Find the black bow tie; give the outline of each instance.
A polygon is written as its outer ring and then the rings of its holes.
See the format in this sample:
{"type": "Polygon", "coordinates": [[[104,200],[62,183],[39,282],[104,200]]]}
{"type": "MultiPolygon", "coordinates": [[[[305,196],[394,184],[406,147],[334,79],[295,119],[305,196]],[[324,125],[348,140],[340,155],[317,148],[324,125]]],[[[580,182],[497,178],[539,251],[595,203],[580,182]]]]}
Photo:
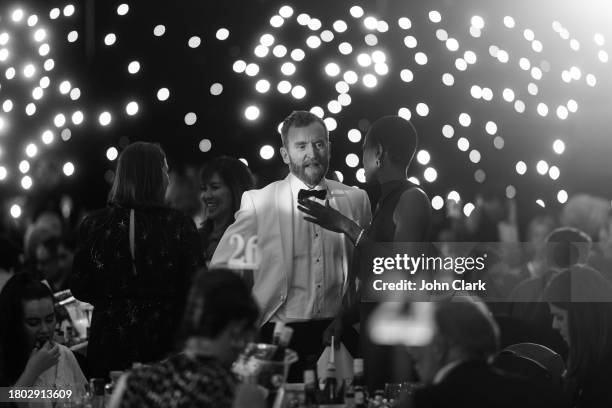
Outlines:
{"type": "Polygon", "coordinates": [[[326,196],[326,190],[312,190],[300,189],[298,193],[298,200],[301,200],[310,197],[314,197],[321,200],[325,200],[326,196]]]}

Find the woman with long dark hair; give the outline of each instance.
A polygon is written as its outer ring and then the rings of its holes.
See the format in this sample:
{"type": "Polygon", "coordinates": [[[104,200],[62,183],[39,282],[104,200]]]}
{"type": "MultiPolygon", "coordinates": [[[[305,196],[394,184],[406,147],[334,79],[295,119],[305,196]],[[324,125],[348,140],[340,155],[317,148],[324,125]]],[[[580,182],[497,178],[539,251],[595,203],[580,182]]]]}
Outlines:
{"type": "Polygon", "coordinates": [[[27,274],[16,274],[7,283],[0,293],[0,364],[0,387],[33,387],[61,389],[70,389],[74,392],[84,390],[86,380],[72,352],[66,347],[53,341],[57,321],[55,313],[53,296],[49,287],[27,274]]]}
{"type": "Polygon", "coordinates": [[[204,215],[205,219],[198,231],[201,238],[206,261],[210,261],[221,238],[228,226],[234,222],[234,214],[239,210],[242,194],[246,191],[254,188],[253,176],[246,165],[239,160],[228,156],[222,156],[213,159],[203,166],[200,174],[201,190],[201,199],[204,206],[204,215]]]}
{"type": "Polygon", "coordinates": [[[190,281],[194,273],[203,263],[196,227],[189,217],[165,206],[164,197],[169,182],[167,162],[163,150],[156,144],[139,142],[130,145],[120,155],[115,179],[109,195],[109,205],[85,218],[81,223],[74,261],[71,288],[75,297],[94,306],[88,350],[88,357],[93,377],[106,376],[110,370],[122,370],[131,366],[133,362],[152,362],[162,358],[170,351],[190,281]]]}
{"type": "Polygon", "coordinates": [[[544,300],[548,302],[553,319],[552,327],[558,331],[569,347],[569,353],[566,364],[567,369],[565,375],[568,392],[572,402],[571,406],[577,408],[602,408],[612,406],[612,389],[610,381],[612,377],[612,284],[598,272],[586,266],[574,266],[555,276],[550,282],[544,293],[544,300]]]}

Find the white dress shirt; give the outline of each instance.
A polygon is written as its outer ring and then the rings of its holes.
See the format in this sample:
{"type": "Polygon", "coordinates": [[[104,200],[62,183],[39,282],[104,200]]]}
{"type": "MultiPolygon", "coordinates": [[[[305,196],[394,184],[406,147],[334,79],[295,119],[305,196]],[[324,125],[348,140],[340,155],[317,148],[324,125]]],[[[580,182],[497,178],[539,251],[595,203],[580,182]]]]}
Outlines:
{"type": "MultiPolygon", "coordinates": [[[[300,189],[311,189],[294,175],[289,175],[293,201],[293,235],[294,239],[293,258],[293,270],[286,301],[279,309],[271,321],[281,320],[287,322],[293,322],[322,319],[334,318],[340,309],[344,279],[343,268],[344,254],[342,234],[326,230],[315,224],[304,220],[305,215],[297,207],[297,197],[300,189]]],[[[314,190],[328,190],[324,179],[314,190]]],[[[335,207],[335,199],[328,194],[329,205],[335,207]]],[[[321,204],[325,205],[325,201],[310,197],[321,204]]]]}
{"type": "MultiPolygon", "coordinates": [[[[278,320],[277,311],[286,304],[291,287],[295,293],[298,287],[294,282],[294,274],[306,270],[306,276],[311,276],[309,267],[299,269],[294,266],[294,248],[301,248],[301,252],[311,244],[313,238],[317,238],[314,230],[304,235],[306,243],[294,244],[294,237],[299,234],[294,232],[294,223],[297,218],[306,224],[302,218],[307,215],[298,212],[295,197],[299,189],[297,185],[292,191],[291,176],[269,184],[261,189],[243,192],[240,208],[235,215],[235,222],[227,228],[211,260],[211,267],[227,267],[230,260],[235,257],[237,247],[233,237],[238,234],[245,242],[256,236],[261,257],[259,265],[253,272],[253,295],[261,309],[260,326],[274,319],[278,320]]],[[[371,220],[370,202],[364,190],[347,186],[339,182],[326,179],[320,188],[326,185],[330,205],[364,228],[368,226],[371,220]]],[[[325,231],[318,234],[325,242],[324,248],[330,246],[327,237],[335,237],[342,241],[341,250],[320,250],[323,255],[323,266],[325,286],[320,289],[330,293],[335,293],[331,279],[344,283],[342,293],[350,289],[344,277],[349,275],[349,266],[354,248],[350,240],[343,235],[325,231]]],[[[318,318],[309,311],[306,315],[305,300],[299,308],[304,309],[294,321],[306,320],[318,318]]],[[[332,306],[333,312],[325,312],[327,306],[321,308],[320,318],[332,317],[339,308],[332,306]]],[[[324,294],[324,302],[330,302],[330,297],[337,297],[339,305],[341,301],[339,294],[330,295],[324,294]]],[[[284,318],[287,314],[285,308],[278,315],[284,318]]],[[[290,312],[288,316],[297,316],[295,312],[290,312]]],[[[317,287],[311,282],[308,287],[317,287]]],[[[306,250],[312,258],[312,251],[306,250]]],[[[289,309],[297,310],[290,304],[289,309]]],[[[314,310],[314,301],[310,310],[314,310]]]]}

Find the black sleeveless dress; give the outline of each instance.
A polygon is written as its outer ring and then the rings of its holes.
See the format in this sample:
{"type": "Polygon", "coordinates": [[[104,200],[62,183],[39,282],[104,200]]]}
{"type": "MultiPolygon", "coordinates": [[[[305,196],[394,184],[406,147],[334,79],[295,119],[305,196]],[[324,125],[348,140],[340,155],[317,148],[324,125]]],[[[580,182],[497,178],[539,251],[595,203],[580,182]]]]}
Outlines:
{"type": "MultiPolygon", "coordinates": [[[[370,342],[365,330],[361,330],[361,344],[364,360],[366,383],[369,390],[384,389],[385,383],[401,382],[411,380],[413,370],[410,357],[404,347],[382,346],[370,342]]],[[[369,239],[378,243],[394,242],[396,227],[393,217],[397,204],[403,193],[417,187],[407,180],[397,180],[381,184],[381,195],[377,206],[374,212],[372,221],[367,233],[369,239]]],[[[379,304],[374,302],[363,302],[360,306],[360,321],[364,324],[379,304]]],[[[428,237],[429,230],[425,229],[418,240],[425,241],[428,237]]]]}
{"type": "MultiPolygon", "coordinates": [[[[393,214],[400,198],[405,191],[415,188],[417,186],[406,180],[397,180],[381,184],[381,196],[374,212],[371,224],[367,232],[370,239],[377,242],[393,242],[394,240],[396,226],[393,220],[393,214]]],[[[424,231],[420,239],[425,240],[429,231],[424,231]]]]}

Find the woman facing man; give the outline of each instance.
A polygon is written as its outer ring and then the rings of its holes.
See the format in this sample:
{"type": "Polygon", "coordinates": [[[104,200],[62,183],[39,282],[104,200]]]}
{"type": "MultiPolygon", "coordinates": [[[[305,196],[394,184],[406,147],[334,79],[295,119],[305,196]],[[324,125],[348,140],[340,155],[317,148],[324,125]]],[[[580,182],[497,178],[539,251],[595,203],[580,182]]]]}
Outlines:
{"type": "MultiPolygon", "coordinates": [[[[311,200],[301,200],[298,208],[306,214],[305,219],[317,224],[329,230],[341,233],[351,240],[357,248],[356,257],[364,256],[364,248],[368,246],[376,251],[389,251],[380,243],[404,243],[418,255],[426,249],[421,243],[428,238],[431,215],[431,205],[426,193],[407,180],[407,173],[417,148],[417,133],[411,123],[397,116],[386,116],[373,123],[364,139],[362,160],[367,182],[379,186],[382,193],[372,217],[372,222],[369,228],[364,230],[351,220],[331,207],[321,205],[311,200]]],[[[361,336],[363,351],[366,362],[366,378],[369,388],[374,389],[382,388],[385,382],[394,382],[406,380],[404,373],[393,374],[393,367],[398,368],[403,364],[397,364],[397,350],[372,344],[367,334],[361,336]]],[[[336,338],[341,338],[342,327],[359,321],[362,325],[361,333],[365,333],[364,326],[377,304],[372,302],[359,304],[358,300],[345,309],[342,317],[332,324],[326,335],[331,338],[332,331],[336,338]]],[[[360,293],[362,298],[368,296],[367,284],[372,273],[360,272],[356,274],[361,282],[360,293]]],[[[353,263],[354,267],[367,263],[356,259],[353,263]]]]}

